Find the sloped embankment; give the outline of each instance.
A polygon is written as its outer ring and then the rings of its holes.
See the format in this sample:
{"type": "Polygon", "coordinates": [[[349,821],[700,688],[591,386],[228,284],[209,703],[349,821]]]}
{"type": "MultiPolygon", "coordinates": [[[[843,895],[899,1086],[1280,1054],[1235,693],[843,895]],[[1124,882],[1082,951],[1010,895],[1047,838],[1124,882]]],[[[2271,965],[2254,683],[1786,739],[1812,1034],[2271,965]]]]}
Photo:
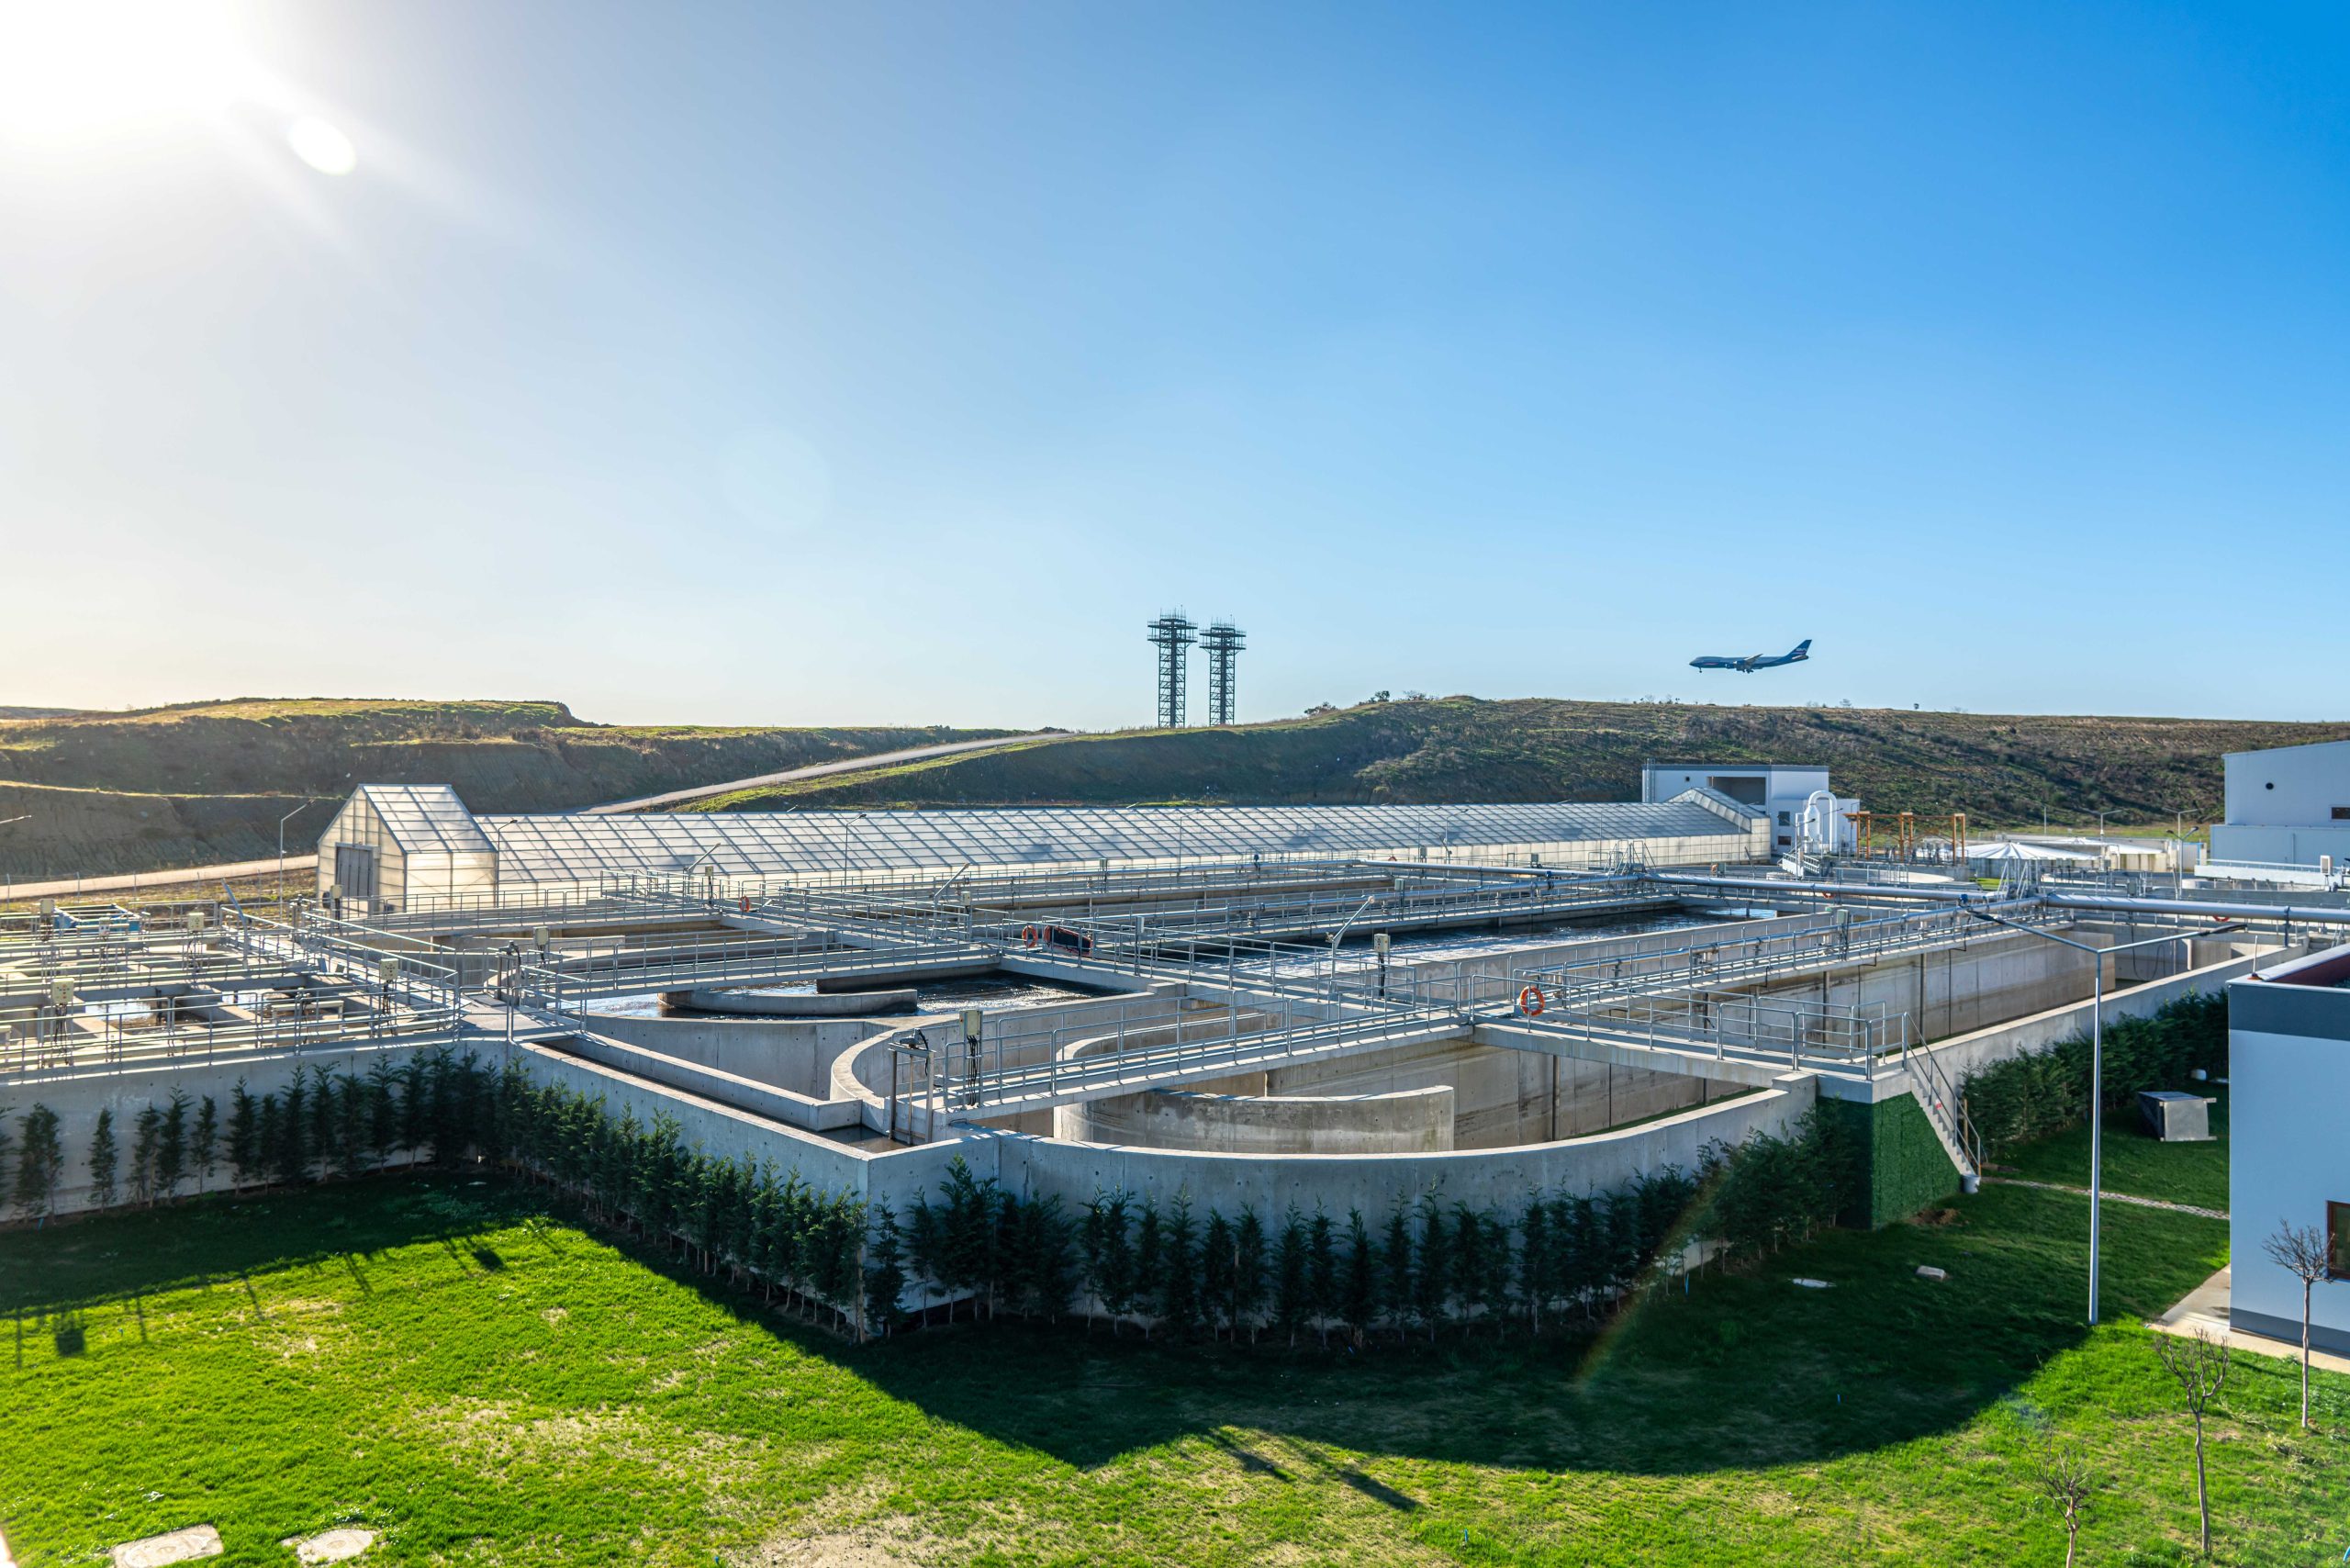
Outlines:
{"type": "MultiPolygon", "coordinates": [[[[607,726],[581,722],[562,702],[301,700],[242,700],[153,711],[0,722],[0,818],[28,818],[0,830],[0,868],[17,878],[145,870],[274,856],[279,815],[303,802],[338,801],[357,782],[447,782],[479,811],[552,811],[882,752],[1003,733],[933,727],[778,728],[607,726]]],[[[288,826],[288,845],[307,849],[321,819],[318,806],[288,826]]]]}
{"type": "Polygon", "coordinates": [[[730,810],[889,805],[1217,801],[1266,803],[1636,799],[1645,760],[1773,761],[1828,764],[1840,790],[1857,794],[1882,817],[1907,809],[1929,816],[1964,810],[1978,825],[2039,823],[2044,807],[2057,822],[2077,823],[2103,810],[2114,823],[2170,823],[2181,812],[2190,822],[2220,812],[2222,753],[2350,736],[2350,725],[2132,717],[1989,715],[1872,710],[1740,707],[1457,698],[1379,703],[1272,724],[1081,736],[723,797],[695,808],[730,810]]]}

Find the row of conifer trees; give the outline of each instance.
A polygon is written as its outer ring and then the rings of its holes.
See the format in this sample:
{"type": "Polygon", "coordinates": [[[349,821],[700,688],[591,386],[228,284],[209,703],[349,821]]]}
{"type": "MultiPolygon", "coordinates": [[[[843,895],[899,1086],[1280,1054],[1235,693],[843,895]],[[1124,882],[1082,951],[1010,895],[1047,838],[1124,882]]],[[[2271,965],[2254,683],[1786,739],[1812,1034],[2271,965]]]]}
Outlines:
{"type": "MultiPolygon", "coordinates": [[[[221,1182],[239,1190],[354,1176],[397,1165],[498,1162],[576,1197],[599,1222],[645,1237],[689,1263],[862,1335],[886,1333],[913,1312],[1060,1320],[1073,1316],[1149,1333],[1327,1341],[1528,1330],[1597,1316],[1660,1274],[1660,1260],[1704,1254],[1732,1264],[1775,1249],[1826,1226],[1853,1196],[1854,1168],[1838,1123],[1816,1112],[1785,1138],[1758,1134],[1736,1148],[1709,1147],[1695,1170],[1663,1170],[1606,1193],[1529,1193],[1510,1204],[1472,1204],[1426,1192],[1376,1214],[1201,1208],[1189,1195],[1101,1192],[1074,1211],[1058,1197],[1016,1195],[955,1159],[937,1189],[900,1210],[809,1186],[796,1173],[711,1156],[686,1145],[675,1121],[610,1114],[603,1102],[443,1049],[357,1073],[306,1070],[282,1089],[254,1097],[241,1081],[225,1107],[177,1092],[133,1118],[127,1159],[110,1114],[101,1114],[86,1159],[92,1202],[152,1204],[221,1182]]],[[[52,1212],[63,1175],[55,1113],[39,1104],[15,1121],[0,1113],[0,1161],[17,1215],[34,1220],[52,1212]]]]}
{"type": "MultiPolygon", "coordinates": [[[[2129,1109],[2141,1091],[2189,1088],[2199,1069],[2209,1078],[2225,1078],[2228,1066],[2229,1035],[2226,992],[2215,991],[2181,996],[2145,1016],[2113,1020],[2102,1029],[2104,1112],[2129,1109]]],[[[1972,1120],[1993,1153],[2082,1124],[2090,1112],[2092,1080],[2090,1036],[2076,1034],[2039,1051],[2009,1058],[1977,1070],[1964,1081],[1961,1090],[1972,1120]]]]}
{"type": "MultiPolygon", "coordinates": [[[[84,1162],[89,1205],[147,1204],[211,1189],[223,1179],[234,1190],[356,1175],[398,1163],[432,1163],[493,1149],[497,1135],[482,1118],[495,1115],[504,1091],[500,1075],[485,1069],[476,1057],[443,1050],[416,1055],[398,1066],[380,1058],[367,1074],[298,1069],[284,1090],[254,1097],[240,1081],[224,1109],[212,1095],[195,1098],[175,1088],[164,1101],[146,1104],[122,1127],[110,1108],[99,1111],[84,1162]]],[[[61,1149],[60,1119],[50,1108],[37,1103],[9,1128],[7,1110],[0,1106],[0,1168],[13,1209],[20,1218],[38,1219],[53,1213],[68,1175],[61,1149]]]]}

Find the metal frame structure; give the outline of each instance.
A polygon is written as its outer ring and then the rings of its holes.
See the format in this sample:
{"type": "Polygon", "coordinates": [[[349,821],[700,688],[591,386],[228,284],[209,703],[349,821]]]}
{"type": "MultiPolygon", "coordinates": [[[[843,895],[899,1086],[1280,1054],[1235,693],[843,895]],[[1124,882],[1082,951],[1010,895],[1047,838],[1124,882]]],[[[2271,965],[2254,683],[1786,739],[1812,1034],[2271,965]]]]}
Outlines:
{"type": "Polygon", "coordinates": [[[463,1004],[455,970],[413,950],[394,950],[316,919],[290,925],[211,906],[182,904],[147,913],[106,906],[61,913],[0,931],[0,1081],[25,1082],[173,1064],[381,1046],[444,1043],[456,1037],[463,1004]]]}
{"type": "Polygon", "coordinates": [[[1169,610],[1147,624],[1148,641],[1158,648],[1157,700],[1157,727],[1176,728],[1185,725],[1185,689],[1188,664],[1188,651],[1194,642],[1197,625],[1180,610],[1169,610]]]}
{"type": "Polygon", "coordinates": [[[1245,633],[1235,624],[1225,620],[1212,622],[1201,635],[1201,644],[1208,658],[1208,689],[1211,725],[1223,726],[1236,722],[1237,655],[1245,646],[1245,633]]]}
{"type": "MultiPolygon", "coordinates": [[[[1981,1163],[1959,1096],[1907,1013],[1767,992],[1909,953],[2031,935],[2103,953],[2236,931],[2350,924],[2350,907],[2275,906],[2098,894],[1998,901],[1975,889],[1619,868],[1605,875],[1298,849],[1291,857],[940,868],[941,842],[822,881],[734,876],[710,844],[666,872],[612,876],[563,899],[529,887],[464,907],[347,919],[310,907],[283,924],[219,905],[143,911],[100,905],[0,925],[0,1082],[227,1058],[583,1033],[593,998],[669,990],[844,980],[884,982],[995,969],[1138,994],[1130,1002],[1072,1004],[1049,1022],[1010,1013],[967,1017],[962,1039],[932,1045],[936,1024],[891,1047],[889,1135],[934,1136],[951,1125],[1343,1054],[1462,1036],[1535,1053],[1650,1061],[1664,1070],[1757,1084],[1795,1069],[1862,1082],[1905,1079],[1965,1176],[1981,1163]],[[1616,958],[1561,964],[1521,956],[1392,966],[1384,943],[1341,950],[1348,935],[1603,915],[1684,899],[1818,912],[1790,919],[1637,938],[1616,958]],[[2113,915],[2163,922],[2164,934],[2101,948],[2057,932],[2073,922],[2113,915]]],[[[1431,808],[1420,832],[1460,812],[1552,828],[1570,812],[1602,832],[1625,810],[1719,815],[1687,800],[1671,806],[1431,808]]],[[[1267,828],[1347,820],[1235,812],[1246,830],[1217,846],[1262,842],[1267,828]]],[[[1218,812],[1198,812],[1180,832],[1214,836],[1218,812]]]]}
{"type": "MultiPolygon", "coordinates": [[[[1166,806],[1042,807],[865,812],[484,815],[474,819],[497,853],[498,898],[535,886],[598,887],[617,875],[673,879],[701,867],[719,879],[856,882],[887,875],[930,889],[948,874],[1224,863],[1251,865],[1382,856],[1417,861],[1535,864],[1564,869],[1625,863],[1698,865],[1741,860],[1751,853],[1752,824],[1686,798],[1661,803],[1561,802],[1449,805],[1166,806]]],[[[411,896],[405,910],[433,907],[411,896]]]]}

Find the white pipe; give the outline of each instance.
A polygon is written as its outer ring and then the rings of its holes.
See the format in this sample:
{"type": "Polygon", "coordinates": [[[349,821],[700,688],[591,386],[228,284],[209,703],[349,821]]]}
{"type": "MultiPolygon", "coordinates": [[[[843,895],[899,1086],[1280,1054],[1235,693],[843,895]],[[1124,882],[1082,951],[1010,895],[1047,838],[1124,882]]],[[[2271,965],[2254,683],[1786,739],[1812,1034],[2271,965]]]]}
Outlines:
{"type": "Polygon", "coordinates": [[[1980,890],[1891,884],[1869,884],[1698,876],[1690,874],[1654,872],[1650,879],[1661,884],[1734,889],[1751,894],[1797,893],[1861,898],[1886,898],[1991,906],[2036,903],[2049,907],[2098,912],[2199,915],[2226,919],[2287,920],[2309,924],[2350,925],[2350,907],[2320,907],[2069,894],[2043,894],[2016,901],[1980,890]]]}

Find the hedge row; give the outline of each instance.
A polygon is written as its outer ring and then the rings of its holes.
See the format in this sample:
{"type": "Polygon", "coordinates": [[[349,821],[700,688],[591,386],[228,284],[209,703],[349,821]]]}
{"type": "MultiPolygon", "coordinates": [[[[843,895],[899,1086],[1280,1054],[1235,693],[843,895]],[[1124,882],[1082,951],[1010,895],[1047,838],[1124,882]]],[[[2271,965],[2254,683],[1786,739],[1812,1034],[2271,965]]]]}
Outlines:
{"type": "MultiPolygon", "coordinates": [[[[2091,1041],[2083,1034],[2031,1055],[2014,1058],[1977,1070],[1960,1086],[1967,1111],[1991,1153],[2078,1125],[2087,1117],[2091,1075],[2091,1041]]],[[[2125,1109],[2140,1091],[2184,1088],[2198,1068],[2215,1077],[2226,1072],[2228,1043],[2227,1004],[2223,991],[2186,995],[2150,1015],[2109,1022],[2103,1030],[2105,1109],[2125,1109]]]]}
{"type": "MultiPolygon", "coordinates": [[[[860,1333],[889,1331],[908,1308],[1058,1320],[1076,1313],[1152,1332],[1366,1338],[1519,1326],[1535,1332],[1563,1316],[1598,1316],[1690,1248],[1733,1265],[1809,1237],[1854,1198],[1861,1166],[1837,1120],[1813,1113],[1787,1138],[1757,1134],[1737,1147],[1709,1146],[1695,1171],[1666,1168],[1618,1191],[1584,1194],[1530,1193],[1513,1204],[1486,1208],[1425,1193],[1381,1215],[1201,1210],[1184,1190],[1165,1197],[1104,1191],[1073,1213],[1057,1197],[1022,1198],[955,1161],[939,1187],[900,1212],[809,1187],[796,1174],[708,1156],[686,1146],[674,1121],[613,1117],[600,1101],[442,1050],[361,1074],[301,1073],[285,1090],[254,1097],[240,1082],[226,1109],[180,1094],[139,1114],[126,1177],[112,1118],[102,1114],[87,1163],[95,1197],[151,1204],[207,1184],[224,1166],[232,1187],[294,1184],[408,1163],[499,1162],[576,1196],[599,1221],[638,1233],[692,1262],[860,1333]]],[[[40,1105],[18,1119],[12,1196],[25,1218],[50,1213],[60,1182],[55,1115],[40,1105]]]]}

